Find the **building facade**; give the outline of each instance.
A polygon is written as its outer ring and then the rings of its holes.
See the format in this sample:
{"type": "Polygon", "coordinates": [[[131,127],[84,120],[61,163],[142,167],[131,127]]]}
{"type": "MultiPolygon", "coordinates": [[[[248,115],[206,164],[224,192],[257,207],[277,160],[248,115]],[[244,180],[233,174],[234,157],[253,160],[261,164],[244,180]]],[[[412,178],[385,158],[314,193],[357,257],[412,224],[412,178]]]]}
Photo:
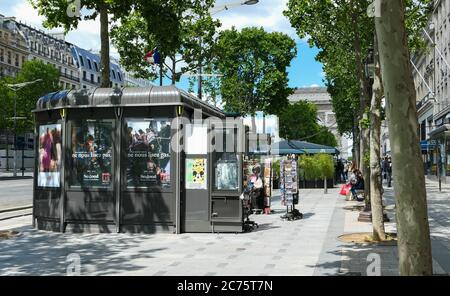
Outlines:
{"type": "Polygon", "coordinates": [[[317,106],[317,113],[319,124],[320,124],[326,127],[332,132],[335,137],[339,147],[335,147],[340,151],[340,158],[347,159],[349,155],[349,150],[351,147],[349,139],[340,135],[337,125],[335,113],[334,113],[331,100],[331,97],[327,91],[327,87],[307,87],[305,88],[297,88],[292,95],[290,95],[288,99],[292,103],[303,100],[310,102],[317,106]]]}
{"type": "MultiPolygon", "coordinates": [[[[73,44],[72,49],[72,55],[74,59],[79,72],[81,88],[86,89],[95,87],[99,87],[101,83],[101,68],[100,56],[96,53],[83,49],[73,44]]],[[[124,77],[123,73],[118,64],[110,61],[110,87],[124,87],[125,83],[124,77]]]]}
{"type": "Polygon", "coordinates": [[[21,68],[23,64],[28,58],[30,52],[27,46],[26,39],[21,33],[19,29],[16,25],[14,18],[7,18],[0,14],[0,78],[4,76],[11,76],[15,77],[21,68]]]}
{"type": "Polygon", "coordinates": [[[422,53],[414,55],[412,59],[413,69],[413,74],[415,85],[419,128],[418,132],[421,142],[422,155],[424,163],[425,174],[432,178],[440,177],[445,181],[450,181],[450,87],[449,83],[450,71],[450,1],[439,0],[433,2],[433,12],[431,15],[428,26],[424,29],[423,38],[427,43],[427,47],[422,53]]]}
{"type": "Polygon", "coordinates": [[[59,70],[60,74],[59,84],[61,89],[80,89],[80,81],[78,71],[71,53],[72,44],[65,41],[63,35],[52,35],[36,29],[22,23],[18,23],[18,26],[23,34],[26,38],[30,52],[29,60],[33,60],[37,59],[43,61],[44,63],[52,65],[59,70]]]}
{"type": "Polygon", "coordinates": [[[59,69],[60,73],[59,85],[61,89],[76,89],[80,88],[80,81],[78,71],[73,58],[71,49],[72,45],[64,40],[64,34],[55,35],[49,34],[18,21],[13,17],[5,17],[0,15],[0,25],[2,32],[0,38],[0,44],[2,44],[7,40],[6,44],[10,44],[8,48],[2,48],[5,46],[0,46],[0,62],[3,55],[4,65],[2,63],[2,74],[8,76],[15,76],[26,60],[31,60],[38,59],[59,69]]]}

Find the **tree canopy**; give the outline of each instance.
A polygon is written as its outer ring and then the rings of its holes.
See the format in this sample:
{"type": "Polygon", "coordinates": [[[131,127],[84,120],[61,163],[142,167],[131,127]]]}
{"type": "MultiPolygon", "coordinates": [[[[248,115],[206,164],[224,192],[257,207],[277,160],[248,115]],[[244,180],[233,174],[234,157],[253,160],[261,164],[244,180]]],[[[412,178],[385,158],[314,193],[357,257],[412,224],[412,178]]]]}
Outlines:
{"type": "Polygon", "coordinates": [[[63,27],[66,33],[78,27],[80,21],[85,20],[93,20],[100,16],[100,32],[101,48],[100,52],[101,58],[101,83],[102,87],[110,87],[110,62],[109,25],[111,21],[117,21],[121,16],[126,15],[136,1],[134,0],[80,0],[74,1],[52,0],[29,0],[33,7],[38,10],[38,13],[46,17],[43,23],[44,27],[51,28],[63,27]],[[110,15],[112,19],[109,19],[110,15]]]}
{"type": "Polygon", "coordinates": [[[139,2],[130,14],[121,18],[121,22],[114,25],[111,32],[112,40],[121,57],[120,62],[126,69],[134,72],[138,77],[147,78],[154,78],[158,75],[156,67],[151,67],[143,58],[145,53],[157,47],[161,55],[165,68],[164,74],[174,83],[179,80],[182,74],[195,70],[211,58],[212,50],[215,40],[216,29],[220,26],[220,22],[212,18],[209,12],[215,1],[211,0],[202,1],[196,0],[184,1],[172,0],[166,1],[153,0],[139,2]],[[166,62],[166,58],[170,59],[169,65],[166,62]]]}
{"type": "Polygon", "coordinates": [[[4,111],[5,117],[2,116],[2,120],[0,120],[2,127],[12,131],[13,123],[10,118],[14,116],[14,102],[16,99],[17,117],[25,117],[26,119],[17,121],[17,133],[29,131],[33,128],[33,115],[31,112],[36,106],[37,100],[45,94],[58,90],[59,73],[58,69],[39,60],[32,60],[24,63],[16,78],[8,77],[0,80],[0,91],[5,100],[4,111]],[[31,84],[20,89],[15,92],[8,88],[6,84],[15,84],[34,81],[41,78],[41,81],[31,84]]]}
{"type": "Polygon", "coordinates": [[[291,105],[286,106],[280,114],[279,117],[280,130],[279,128],[280,137],[290,140],[301,140],[333,147],[337,147],[337,142],[335,136],[331,133],[327,127],[319,125],[317,117],[317,107],[313,103],[306,101],[299,101],[291,105]]]}
{"type": "Polygon", "coordinates": [[[242,114],[253,114],[257,111],[262,111],[268,114],[279,114],[282,109],[288,105],[288,96],[293,92],[288,86],[288,77],[287,68],[297,53],[295,41],[286,34],[275,32],[266,32],[263,28],[249,27],[239,31],[234,28],[220,33],[215,51],[216,57],[213,62],[215,70],[222,75],[220,83],[221,95],[227,111],[238,112],[242,114]]]}

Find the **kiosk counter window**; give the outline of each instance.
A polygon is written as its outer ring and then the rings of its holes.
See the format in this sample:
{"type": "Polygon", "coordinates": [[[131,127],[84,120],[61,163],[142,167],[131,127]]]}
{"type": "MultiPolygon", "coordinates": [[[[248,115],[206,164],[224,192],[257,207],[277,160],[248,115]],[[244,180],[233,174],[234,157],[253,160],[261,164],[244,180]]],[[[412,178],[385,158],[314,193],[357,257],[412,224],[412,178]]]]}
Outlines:
{"type": "Polygon", "coordinates": [[[126,119],[127,128],[126,141],[127,160],[126,171],[127,187],[152,187],[169,188],[171,177],[170,167],[171,145],[171,122],[169,118],[147,119],[126,119]]]}
{"type": "Polygon", "coordinates": [[[221,129],[214,129],[215,147],[215,152],[213,153],[214,163],[213,188],[217,191],[237,191],[239,188],[239,176],[238,172],[239,166],[239,160],[237,150],[235,129],[231,128],[221,129]]]}
{"type": "Polygon", "coordinates": [[[112,120],[79,120],[77,121],[71,121],[71,169],[73,170],[69,177],[71,186],[86,188],[87,187],[108,188],[112,187],[112,160],[113,148],[112,138],[113,124],[112,120]]]}

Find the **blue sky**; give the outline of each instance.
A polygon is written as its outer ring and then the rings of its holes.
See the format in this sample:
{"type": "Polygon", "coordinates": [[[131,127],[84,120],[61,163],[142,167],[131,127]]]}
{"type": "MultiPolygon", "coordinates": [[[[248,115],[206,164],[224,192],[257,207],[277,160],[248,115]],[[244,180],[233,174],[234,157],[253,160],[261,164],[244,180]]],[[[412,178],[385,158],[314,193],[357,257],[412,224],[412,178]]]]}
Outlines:
{"type": "MultiPolygon", "coordinates": [[[[267,31],[279,31],[287,34],[295,40],[298,48],[298,52],[297,56],[293,61],[289,70],[289,87],[297,87],[324,86],[323,79],[322,65],[315,60],[315,56],[319,50],[315,48],[310,49],[305,40],[301,40],[296,34],[294,29],[292,29],[288,21],[282,14],[286,6],[287,0],[261,0],[258,4],[250,6],[238,6],[215,13],[214,16],[221,20],[223,29],[227,29],[233,26],[239,29],[244,27],[251,26],[263,27],[267,31]]],[[[27,0],[0,0],[0,13],[6,16],[14,16],[21,21],[38,28],[42,28],[41,24],[43,19],[31,6],[27,0]]],[[[100,47],[99,28],[99,19],[92,21],[85,21],[81,23],[76,31],[71,32],[66,36],[66,40],[86,49],[90,49],[98,51],[100,47]]],[[[233,0],[217,0],[216,7],[216,11],[220,9],[224,4],[240,2],[233,0]]],[[[187,78],[183,78],[178,86],[186,90],[188,86],[187,78]]],[[[118,53],[113,47],[111,51],[113,55],[118,53]]],[[[62,30],[53,30],[57,32],[62,30]]]]}

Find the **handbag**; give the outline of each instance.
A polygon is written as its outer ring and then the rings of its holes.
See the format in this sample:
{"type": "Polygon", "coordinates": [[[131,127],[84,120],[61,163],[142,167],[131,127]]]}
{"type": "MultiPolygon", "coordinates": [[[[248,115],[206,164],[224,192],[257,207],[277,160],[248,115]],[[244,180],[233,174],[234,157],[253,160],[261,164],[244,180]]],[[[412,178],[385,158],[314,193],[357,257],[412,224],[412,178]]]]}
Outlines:
{"type": "Polygon", "coordinates": [[[342,185],[342,186],[339,194],[345,196],[346,196],[350,193],[351,185],[352,184],[346,184],[342,185]]]}

